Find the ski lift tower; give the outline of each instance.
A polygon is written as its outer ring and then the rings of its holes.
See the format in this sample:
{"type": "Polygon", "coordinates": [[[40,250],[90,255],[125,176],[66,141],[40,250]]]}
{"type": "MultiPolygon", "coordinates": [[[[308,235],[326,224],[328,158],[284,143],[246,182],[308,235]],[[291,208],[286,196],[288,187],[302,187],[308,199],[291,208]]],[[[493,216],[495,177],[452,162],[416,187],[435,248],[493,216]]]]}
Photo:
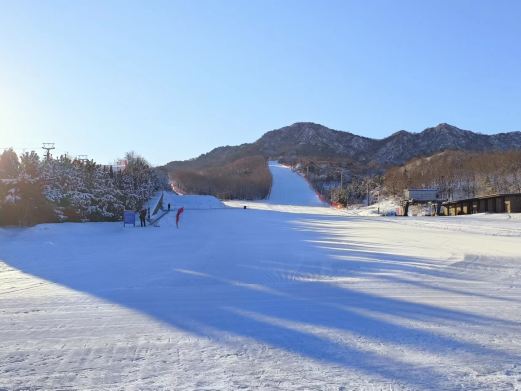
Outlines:
{"type": "Polygon", "coordinates": [[[55,143],[42,143],[42,149],[46,150],[46,159],[49,160],[51,156],[50,151],[55,149],[55,143]]]}
{"type": "Polygon", "coordinates": [[[80,162],[85,163],[89,161],[88,156],[89,155],[78,155],[77,158],[80,162]]]}

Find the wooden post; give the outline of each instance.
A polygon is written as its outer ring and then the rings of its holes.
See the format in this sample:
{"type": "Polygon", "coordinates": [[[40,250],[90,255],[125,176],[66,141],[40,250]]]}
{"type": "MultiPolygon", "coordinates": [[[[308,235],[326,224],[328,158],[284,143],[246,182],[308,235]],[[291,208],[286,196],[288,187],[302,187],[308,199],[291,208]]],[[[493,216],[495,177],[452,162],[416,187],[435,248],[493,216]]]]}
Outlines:
{"type": "Polygon", "coordinates": [[[408,200],[404,202],[404,203],[403,210],[404,208],[403,216],[408,216],[409,202],[408,200]]]}

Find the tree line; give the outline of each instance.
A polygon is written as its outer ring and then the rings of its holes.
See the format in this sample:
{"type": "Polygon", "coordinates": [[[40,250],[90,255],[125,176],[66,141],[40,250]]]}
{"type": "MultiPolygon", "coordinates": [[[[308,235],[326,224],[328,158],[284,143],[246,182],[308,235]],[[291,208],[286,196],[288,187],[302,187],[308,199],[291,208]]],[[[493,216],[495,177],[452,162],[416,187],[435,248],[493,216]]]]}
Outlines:
{"type": "Polygon", "coordinates": [[[415,159],[405,165],[389,169],[385,174],[384,187],[389,195],[401,196],[405,188],[437,188],[441,198],[452,200],[503,193],[521,193],[521,151],[514,150],[503,152],[477,152],[447,151],[428,157],[415,159]]]}
{"type": "Polygon", "coordinates": [[[258,156],[243,157],[218,166],[213,165],[201,166],[199,165],[192,167],[186,163],[183,167],[173,169],[170,173],[171,178],[175,189],[185,194],[195,194],[212,195],[222,199],[262,199],[268,196],[271,186],[271,175],[267,166],[266,159],[262,156],[258,156]]]}
{"type": "Polygon", "coordinates": [[[18,156],[11,148],[0,154],[0,225],[15,225],[26,226],[46,222],[81,221],[116,221],[121,219],[123,210],[138,210],[156,191],[168,188],[168,178],[165,172],[154,168],[142,157],[132,152],[126,154],[124,158],[125,166],[115,169],[110,165],[100,165],[91,160],[79,160],[63,155],[56,158],[42,159],[34,152],[27,152],[18,156]]]}
{"type": "Polygon", "coordinates": [[[402,197],[405,188],[438,188],[440,198],[450,200],[461,199],[503,193],[521,193],[521,150],[511,151],[479,152],[457,151],[446,151],[427,157],[416,158],[403,165],[389,168],[384,171],[377,170],[372,167],[355,167],[348,161],[342,161],[337,159],[321,160],[300,159],[286,162],[305,175],[314,188],[325,200],[340,206],[374,202],[380,197],[402,197]]]}
{"type": "Polygon", "coordinates": [[[282,163],[289,165],[306,177],[309,182],[322,199],[334,205],[343,206],[373,202],[377,200],[383,185],[383,176],[376,171],[373,167],[362,167],[356,164],[351,160],[343,158],[335,157],[327,159],[323,157],[309,157],[307,158],[287,158],[278,160],[282,163]]]}

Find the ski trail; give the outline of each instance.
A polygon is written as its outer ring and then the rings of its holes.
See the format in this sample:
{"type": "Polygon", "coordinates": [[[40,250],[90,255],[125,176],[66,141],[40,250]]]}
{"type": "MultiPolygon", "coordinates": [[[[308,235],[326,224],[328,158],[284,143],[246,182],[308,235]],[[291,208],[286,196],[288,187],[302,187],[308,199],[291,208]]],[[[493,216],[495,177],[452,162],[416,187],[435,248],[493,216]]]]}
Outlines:
{"type": "Polygon", "coordinates": [[[321,201],[318,196],[306,180],[299,174],[291,170],[291,168],[284,166],[275,161],[269,161],[269,167],[273,180],[271,192],[267,202],[271,204],[303,206],[327,206],[327,204],[321,201]]]}

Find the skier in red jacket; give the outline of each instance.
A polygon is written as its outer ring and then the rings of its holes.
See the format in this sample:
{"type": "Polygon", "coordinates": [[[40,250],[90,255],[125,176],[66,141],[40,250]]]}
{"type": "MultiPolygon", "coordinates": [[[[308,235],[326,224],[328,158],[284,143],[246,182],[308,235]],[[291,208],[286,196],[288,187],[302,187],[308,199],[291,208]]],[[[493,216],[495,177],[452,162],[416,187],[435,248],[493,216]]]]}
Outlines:
{"type": "Polygon", "coordinates": [[[180,218],[182,214],[184,211],[184,207],[182,207],[178,209],[176,216],[176,224],[177,228],[179,228],[179,224],[180,218]]]}

